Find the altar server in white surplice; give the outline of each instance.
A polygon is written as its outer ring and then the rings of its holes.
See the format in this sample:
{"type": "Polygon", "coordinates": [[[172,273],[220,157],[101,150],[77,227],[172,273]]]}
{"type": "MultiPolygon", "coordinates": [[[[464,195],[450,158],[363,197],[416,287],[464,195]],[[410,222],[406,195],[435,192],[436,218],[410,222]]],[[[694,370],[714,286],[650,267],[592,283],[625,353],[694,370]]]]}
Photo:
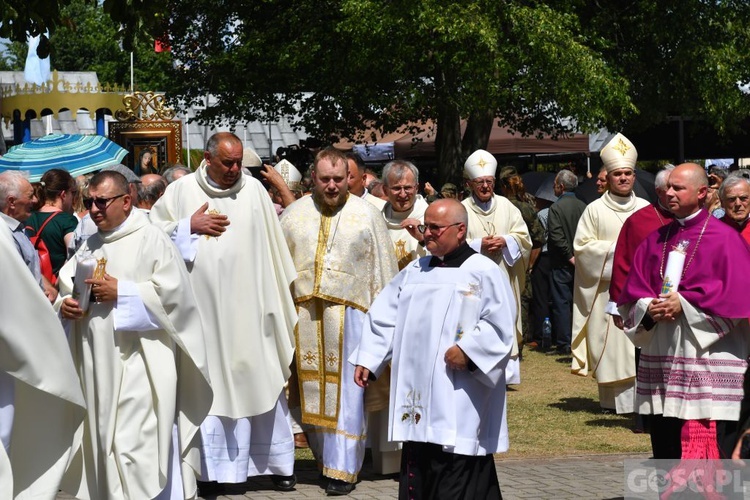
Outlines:
{"type": "Polygon", "coordinates": [[[377,297],[366,317],[362,338],[357,350],[349,359],[355,366],[355,382],[363,388],[392,361],[389,438],[404,443],[400,477],[399,498],[501,498],[492,454],[508,450],[505,397],[505,370],[515,334],[515,302],[508,278],[491,259],[477,253],[466,244],[467,212],[459,202],[445,199],[434,202],[426,211],[423,229],[427,250],[433,255],[415,260],[404,268],[377,297]]]}
{"type": "Polygon", "coordinates": [[[579,220],[573,243],[575,261],[574,302],[572,322],[572,373],[582,376],[593,375],[598,383],[601,408],[627,414],[634,412],[635,392],[635,347],[621,329],[617,327],[607,308],[617,314],[616,304],[610,302],[609,296],[615,247],[624,222],[634,213],[649,204],[646,200],[636,197],[633,191],[637,153],[635,146],[619,132],[601,151],[600,155],[607,174],[608,190],[598,199],[588,205],[579,220]]]}
{"type": "Polygon", "coordinates": [[[65,333],[47,298],[17,250],[16,243],[8,226],[2,222],[0,229],[0,281],[5,290],[0,306],[0,439],[0,499],[21,498],[54,499],[72,450],[76,447],[74,436],[85,414],[85,405],[79,383],[66,341],[65,333]]]}
{"type": "MultiPolygon", "coordinates": [[[[419,171],[412,163],[404,160],[395,160],[385,164],[382,175],[385,192],[388,198],[381,211],[393,243],[399,270],[403,268],[415,259],[426,255],[422,234],[418,230],[418,226],[422,224],[428,204],[418,193],[419,181],[419,171]]],[[[390,381],[390,374],[387,369],[382,375],[378,383],[368,390],[367,409],[370,413],[369,433],[373,451],[373,468],[376,473],[387,474],[397,473],[401,458],[399,443],[387,442],[387,420],[388,388],[390,381]]]]}
{"type": "Polygon", "coordinates": [[[298,274],[292,288],[300,319],[296,332],[297,348],[296,364],[303,422],[310,446],[326,481],[326,490],[329,495],[346,495],[353,489],[364,458],[366,436],[365,391],[353,384],[353,368],[345,361],[359,342],[364,316],[375,297],[397,271],[395,255],[383,218],[373,205],[347,193],[348,166],[346,158],[337,150],[330,148],[317,153],[312,174],[313,194],[296,201],[285,210],[281,222],[298,274]]]}
{"type": "Polygon", "coordinates": [[[208,417],[201,426],[201,480],[222,483],[243,483],[251,476],[270,475],[276,489],[291,490],[294,486],[294,441],[283,387],[289,378],[294,349],[293,333],[297,315],[289,288],[296,275],[271,199],[259,180],[242,173],[243,143],[232,133],[217,133],[208,140],[204,156],[205,164],[194,173],[170,184],[150,213],[151,221],[172,236],[187,264],[206,338],[206,352],[214,393],[214,402],[208,417]]]}
{"type": "MultiPolygon", "coordinates": [[[[494,193],[497,162],[493,155],[481,149],[469,156],[464,165],[464,173],[472,195],[462,202],[467,209],[469,220],[468,225],[467,240],[471,248],[495,261],[503,274],[507,275],[511,284],[516,305],[515,311],[521,311],[521,291],[525,289],[526,270],[528,266],[532,244],[528,229],[519,210],[506,198],[494,193]]],[[[507,384],[518,384],[521,380],[520,374],[519,345],[522,341],[522,319],[519,312],[514,319],[516,326],[514,343],[506,374],[507,384]]]]}
{"type": "Polygon", "coordinates": [[[87,415],[83,425],[83,441],[65,475],[63,489],[81,499],[168,499],[191,498],[196,495],[195,475],[200,467],[198,448],[198,427],[210,408],[212,395],[206,366],[204,339],[186,269],[174,245],[161,230],[151,225],[143,211],[133,209],[126,178],[118,172],[104,171],[93,176],[89,184],[91,217],[99,230],[87,239],[60,271],[61,316],[70,322],[70,345],[87,405],[87,415]],[[82,280],[92,286],[90,295],[74,289],[74,277],[80,287],[82,280]]]}

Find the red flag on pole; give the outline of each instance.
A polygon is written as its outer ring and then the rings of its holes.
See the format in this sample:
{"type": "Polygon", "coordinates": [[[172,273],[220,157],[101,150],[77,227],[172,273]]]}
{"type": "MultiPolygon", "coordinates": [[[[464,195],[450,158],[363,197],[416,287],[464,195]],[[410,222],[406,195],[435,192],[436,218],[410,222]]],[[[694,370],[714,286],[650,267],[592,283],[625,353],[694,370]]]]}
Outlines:
{"type": "Polygon", "coordinates": [[[168,41],[168,37],[166,35],[158,39],[155,39],[154,44],[154,49],[156,53],[165,52],[171,52],[171,46],[168,41]]]}

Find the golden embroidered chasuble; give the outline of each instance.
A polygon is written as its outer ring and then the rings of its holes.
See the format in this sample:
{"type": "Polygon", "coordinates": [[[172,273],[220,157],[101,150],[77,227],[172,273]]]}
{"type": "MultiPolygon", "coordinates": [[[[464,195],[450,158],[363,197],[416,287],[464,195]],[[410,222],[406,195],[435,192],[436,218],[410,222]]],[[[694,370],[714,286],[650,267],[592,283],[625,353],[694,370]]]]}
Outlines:
{"type": "Polygon", "coordinates": [[[396,258],[386,226],[379,211],[369,203],[350,195],[343,206],[332,211],[317,205],[309,195],[288,206],[280,220],[298,276],[290,288],[300,316],[295,330],[297,374],[299,380],[303,423],[335,429],[338,417],[343,357],[344,316],[345,308],[350,307],[366,312],[375,297],[397,272],[396,258]]]}

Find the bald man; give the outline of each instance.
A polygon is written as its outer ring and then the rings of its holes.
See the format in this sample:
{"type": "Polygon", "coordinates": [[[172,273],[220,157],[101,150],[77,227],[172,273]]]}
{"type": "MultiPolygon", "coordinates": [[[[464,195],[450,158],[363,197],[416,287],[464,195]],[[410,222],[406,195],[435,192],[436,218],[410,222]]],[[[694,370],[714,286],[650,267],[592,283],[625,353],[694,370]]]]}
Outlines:
{"type": "Polygon", "coordinates": [[[146,174],[140,177],[141,183],[137,184],[138,194],[138,208],[148,211],[164,193],[168,183],[161,175],[155,174],[146,174]]]}
{"type": "Polygon", "coordinates": [[[294,328],[297,316],[289,287],[296,274],[273,204],[260,181],[242,172],[244,150],[241,140],[233,134],[221,132],[209,137],[204,153],[205,163],[193,173],[169,185],[165,193],[151,209],[150,219],[172,237],[187,264],[206,338],[206,351],[214,395],[212,410],[201,426],[201,484],[203,494],[217,493],[225,483],[244,483],[249,476],[270,475],[275,489],[287,491],[294,488],[294,439],[289,421],[284,386],[291,373],[290,366],[294,349],[294,328]]]}
{"type": "Polygon", "coordinates": [[[750,250],[737,231],[713,217],[704,209],[708,188],[706,173],[698,164],[686,163],[676,167],[669,177],[667,193],[668,207],[676,219],[650,234],[636,251],[627,281],[618,301],[620,312],[625,321],[625,333],[641,351],[637,383],[636,406],[638,413],[651,415],[651,439],[654,459],[729,458],[736,442],[747,356],[750,352],[750,304],[745,300],[746,278],[750,272],[750,250]],[[683,253],[684,267],[671,273],[669,263],[679,245],[683,253]]]}
{"type": "Polygon", "coordinates": [[[516,303],[508,276],[491,259],[476,252],[466,242],[468,216],[466,208],[454,199],[437,200],[427,208],[420,230],[431,255],[412,261],[378,295],[367,315],[360,346],[349,360],[356,365],[354,380],[361,388],[381,374],[392,360],[389,440],[404,442],[398,498],[501,498],[492,454],[508,449],[505,402],[505,371],[515,336],[516,303]]]}

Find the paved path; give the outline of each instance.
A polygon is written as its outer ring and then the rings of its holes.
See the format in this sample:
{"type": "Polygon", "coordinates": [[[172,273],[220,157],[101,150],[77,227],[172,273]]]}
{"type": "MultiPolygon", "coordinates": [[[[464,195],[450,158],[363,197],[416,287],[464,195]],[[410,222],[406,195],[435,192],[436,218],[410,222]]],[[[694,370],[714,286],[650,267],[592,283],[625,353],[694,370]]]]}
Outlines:
{"type": "MultiPolygon", "coordinates": [[[[623,460],[630,458],[643,459],[648,458],[648,454],[633,455],[593,455],[547,459],[516,459],[498,458],[496,464],[504,500],[525,499],[578,500],[601,500],[620,499],[623,495],[623,460]]],[[[274,491],[268,478],[260,478],[235,486],[218,496],[210,496],[204,498],[221,500],[312,499],[327,498],[318,480],[318,473],[312,460],[297,461],[296,469],[298,478],[298,484],[295,491],[283,493],[274,491]]],[[[397,497],[397,480],[393,477],[374,475],[366,462],[356,489],[347,497],[351,499],[385,499],[397,497]]],[[[59,495],[57,500],[72,500],[71,496],[59,495]]]]}

